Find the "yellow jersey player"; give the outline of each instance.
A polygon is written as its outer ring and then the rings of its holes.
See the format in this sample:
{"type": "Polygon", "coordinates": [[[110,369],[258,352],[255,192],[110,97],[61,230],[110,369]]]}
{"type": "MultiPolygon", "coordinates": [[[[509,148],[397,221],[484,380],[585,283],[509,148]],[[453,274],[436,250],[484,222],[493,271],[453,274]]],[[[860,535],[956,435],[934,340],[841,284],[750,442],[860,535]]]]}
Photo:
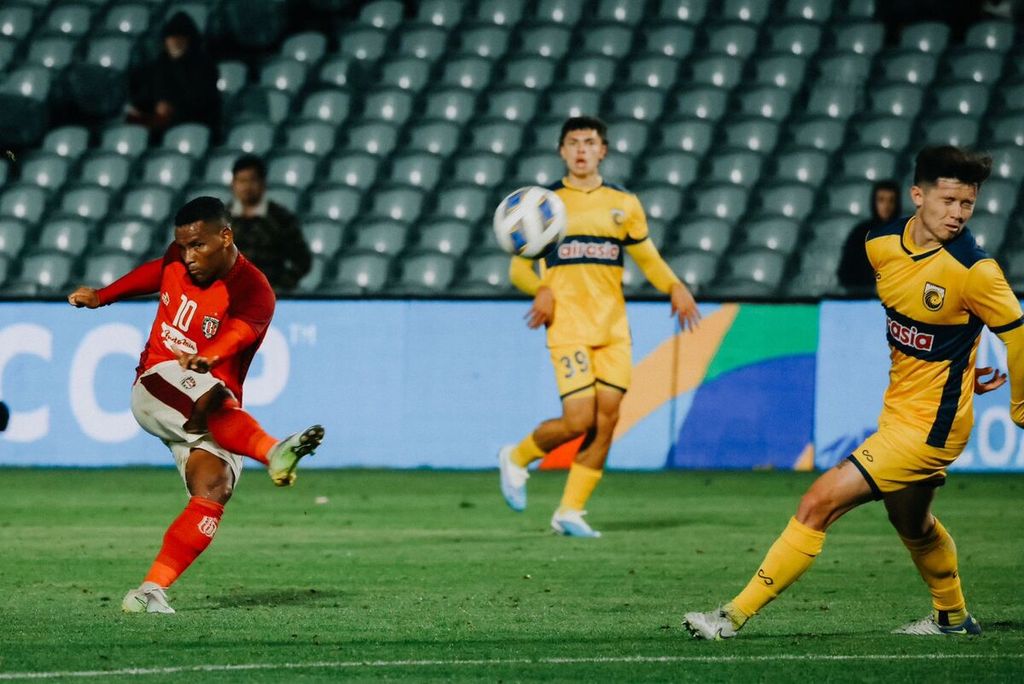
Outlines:
{"type": "Polygon", "coordinates": [[[732,638],[747,621],[794,582],[809,568],[823,547],[826,530],[845,513],[866,502],[880,499],[932,596],[933,613],[894,632],[913,635],[980,634],[980,625],[968,612],[961,586],[955,543],[931,510],[937,487],[943,485],[947,469],[964,449],[973,423],[973,392],[982,393],[1004,384],[1006,377],[998,373],[986,382],[978,376],[990,370],[973,368],[982,328],[985,324],[1006,343],[1011,390],[1011,416],[1016,424],[1024,427],[1024,332],[1022,310],[997,263],[981,250],[965,226],[973,212],[979,188],[990,172],[991,158],[954,147],[927,147],[918,154],[911,197],[916,208],[915,215],[868,231],[865,250],[876,275],[877,291],[886,312],[886,328],[891,360],[890,379],[877,430],[847,458],[819,477],[805,493],[793,518],[769,551],[747,586],[721,609],[685,614],[684,624],[696,638],[712,639],[732,638]]]}
{"type": "Polygon", "coordinates": [[[529,328],[547,327],[547,342],[562,402],[562,416],[543,422],[517,445],[505,446],[499,453],[501,491],[511,509],[521,511],[526,507],[527,466],[562,444],[585,434],[584,442],[571,467],[562,500],[550,523],[555,532],[569,536],[600,537],[584,520],[584,507],[602,475],[622,399],[629,386],[632,368],[631,342],[622,287],[624,251],[629,253],[655,287],[670,296],[672,311],[684,328],[695,326],[700,318],[695,299],[660,256],[649,235],[644,211],[637,197],[622,188],[603,181],[598,168],[607,153],[607,128],[601,120],[591,117],[573,117],[564,122],[558,149],[567,167],[567,176],[550,188],[565,202],[568,220],[566,237],[541,264],[539,276],[534,270],[534,262],[513,256],[509,274],[514,285],[535,298],[526,318],[529,328]]]}

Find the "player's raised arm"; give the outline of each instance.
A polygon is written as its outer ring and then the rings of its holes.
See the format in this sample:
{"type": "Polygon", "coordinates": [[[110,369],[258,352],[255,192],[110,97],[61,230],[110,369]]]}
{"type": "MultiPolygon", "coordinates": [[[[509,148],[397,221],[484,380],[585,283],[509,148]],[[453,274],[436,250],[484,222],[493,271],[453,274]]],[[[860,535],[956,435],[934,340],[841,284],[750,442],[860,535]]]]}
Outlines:
{"type": "Polygon", "coordinates": [[[78,288],[68,296],[68,301],[72,306],[94,309],[126,298],[154,293],[159,290],[163,264],[166,256],[146,262],[104,288],[97,290],[93,288],[83,286],[78,288]]]}
{"type": "Polygon", "coordinates": [[[511,260],[509,273],[512,284],[518,289],[527,294],[535,296],[532,305],[525,317],[529,328],[535,329],[543,325],[549,325],[553,322],[555,301],[553,294],[534,269],[534,261],[514,255],[511,260]]]}
{"type": "Polygon", "coordinates": [[[670,296],[672,315],[677,316],[682,329],[696,329],[701,317],[695,298],[662,258],[649,236],[638,243],[628,245],[626,249],[651,283],[660,291],[670,296]]]}

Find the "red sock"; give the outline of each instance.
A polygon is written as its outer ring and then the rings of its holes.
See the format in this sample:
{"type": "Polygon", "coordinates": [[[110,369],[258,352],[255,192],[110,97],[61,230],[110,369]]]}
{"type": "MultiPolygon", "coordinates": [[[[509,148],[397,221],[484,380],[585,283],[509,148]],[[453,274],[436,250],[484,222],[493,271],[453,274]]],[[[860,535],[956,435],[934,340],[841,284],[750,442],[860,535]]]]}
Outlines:
{"type": "Polygon", "coordinates": [[[213,501],[193,496],[184,510],[170,526],[164,536],[163,544],[144,581],[153,582],[164,588],[170,586],[211,543],[224,511],[223,505],[213,501]]]}
{"type": "Polygon", "coordinates": [[[266,465],[268,463],[267,454],[278,440],[266,433],[256,420],[249,414],[243,410],[235,399],[230,398],[218,409],[207,416],[208,430],[218,445],[233,453],[250,457],[266,465]]]}

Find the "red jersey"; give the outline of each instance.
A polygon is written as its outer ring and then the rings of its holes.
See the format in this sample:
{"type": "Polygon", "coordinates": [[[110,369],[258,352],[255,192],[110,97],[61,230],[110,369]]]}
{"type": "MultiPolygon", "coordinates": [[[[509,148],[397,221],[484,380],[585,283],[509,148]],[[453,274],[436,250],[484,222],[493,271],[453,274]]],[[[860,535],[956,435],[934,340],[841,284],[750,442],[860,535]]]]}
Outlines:
{"type": "Polygon", "coordinates": [[[272,318],[275,306],[275,295],[264,274],[240,253],[234,265],[225,276],[202,286],[193,281],[181,257],[181,248],[176,244],[171,244],[163,257],[144,264],[98,292],[101,304],[105,305],[127,297],[160,292],[160,303],[146,346],[141,355],[137,373],[141,374],[158,363],[176,359],[175,350],[206,356],[218,355],[224,346],[217,347],[218,334],[241,323],[247,326],[255,336],[255,341],[224,357],[211,371],[241,401],[242,385],[252,360],[264,338],[272,318]]]}

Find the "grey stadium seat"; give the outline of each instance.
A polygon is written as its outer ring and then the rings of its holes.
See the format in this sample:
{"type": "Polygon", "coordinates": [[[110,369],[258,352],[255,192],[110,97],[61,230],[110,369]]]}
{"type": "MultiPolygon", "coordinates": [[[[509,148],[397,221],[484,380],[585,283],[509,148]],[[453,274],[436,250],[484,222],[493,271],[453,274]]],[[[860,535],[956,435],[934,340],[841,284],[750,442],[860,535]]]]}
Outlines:
{"type": "Polygon", "coordinates": [[[389,219],[378,219],[365,222],[357,220],[353,248],[372,251],[382,255],[394,256],[405,250],[410,241],[411,230],[409,224],[389,219]]]}
{"type": "Polygon", "coordinates": [[[39,248],[50,251],[57,251],[76,257],[82,254],[88,246],[91,235],[90,227],[87,221],[70,218],[59,218],[48,222],[42,227],[37,244],[39,248]]]}
{"type": "MultiPolygon", "coordinates": [[[[420,228],[419,247],[458,257],[464,254],[472,245],[473,230],[470,222],[450,219],[442,219],[427,223],[420,228]]],[[[508,259],[506,255],[506,272],[508,264],[508,259]]]]}
{"type": "Polygon", "coordinates": [[[336,184],[332,185],[319,186],[311,191],[310,198],[310,204],[307,216],[319,218],[326,218],[335,221],[348,222],[358,214],[362,197],[359,191],[349,186],[336,184]]]}
{"type": "Polygon", "coordinates": [[[364,190],[368,189],[376,182],[379,170],[380,162],[379,158],[368,153],[355,151],[357,152],[346,152],[333,158],[330,163],[328,177],[331,183],[341,183],[364,190]]]}
{"type": "Polygon", "coordinates": [[[369,251],[354,251],[344,255],[339,259],[337,272],[334,278],[329,282],[324,284],[321,289],[327,292],[342,294],[365,294],[379,292],[383,289],[388,279],[390,259],[386,256],[369,251]]]}
{"type": "Polygon", "coordinates": [[[76,186],[64,190],[60,202],[60,207],[63,212],[91,221],[99,221],[107,215],[110,204],[110,191],[104,188],[96,186],[76,186]]]}

